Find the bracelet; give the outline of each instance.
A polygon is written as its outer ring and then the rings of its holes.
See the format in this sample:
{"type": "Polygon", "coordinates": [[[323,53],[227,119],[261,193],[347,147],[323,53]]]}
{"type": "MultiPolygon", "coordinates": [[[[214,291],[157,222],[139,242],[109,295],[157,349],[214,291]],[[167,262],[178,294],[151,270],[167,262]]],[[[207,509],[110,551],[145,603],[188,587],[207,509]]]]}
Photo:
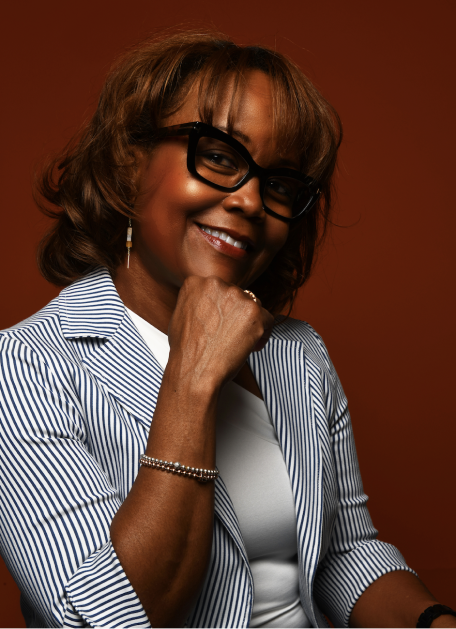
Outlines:
{"type": "Polygon", "coordinates": [[[141,465],[173,473],[194,478],[200,482],[205,483],[208,481],[216,480],[219,475],[219,471],[217,469],[213,470],[209,469],[195,468],[183,465],[178,462],[164,461],[142,454],[139,461],[141,465]]]}
{"type": "Polygon", "coordinates": [[[435,605],[428,607],[420,616],[417,623],[416,628],[429,628],[434,620],[439,617],[443,615],[451,615],[456,617],[456,612],[452,609],[444,605],[439,604],[435,604],[435,605]]]}

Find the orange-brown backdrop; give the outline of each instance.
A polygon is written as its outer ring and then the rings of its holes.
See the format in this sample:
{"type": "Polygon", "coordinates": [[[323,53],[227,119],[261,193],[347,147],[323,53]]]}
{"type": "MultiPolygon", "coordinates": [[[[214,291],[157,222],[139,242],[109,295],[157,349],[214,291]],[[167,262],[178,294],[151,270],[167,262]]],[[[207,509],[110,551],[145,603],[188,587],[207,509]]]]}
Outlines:
{"type": "MultiPolygon", "coordinates": [[[[35,247],[46,225],[31,201],[31,172],[41,156],[63,145],[93,108],[104,76],[115,54],[157,28],[195,21],[214,25],[242,43],[265,43],[294,58],[341,114],[345,131],[338,180],[339,196],[336,221],[345,227],[334,228],[313,278],[301,292],[293,314],[310,322],[324,337],[349,398],[365,488],[370,497],[370,509],[381,538],[396,544],[440,600],[456,608],[455,475],[455,296],[454,291],[456,215],[454,184],[455,118],[454,55],[455,3],[450,0],[418,1],[388,0],[369,2],[363,0],[274,2],[235,0],[218,4],[207,0],[152,2],[148,0],[81,0],[73,2],[27,0],[3,5],[0,43],[2,64],[1,132],[2,245],[0,250],[1,290],[0,328],[12,325],[45,305],[58,292],[39,277],[35,263],[35,247]]],[[[18,606],[18,591],[3,564],[0,573],[0,626],[24,626],[18,606]]]]}

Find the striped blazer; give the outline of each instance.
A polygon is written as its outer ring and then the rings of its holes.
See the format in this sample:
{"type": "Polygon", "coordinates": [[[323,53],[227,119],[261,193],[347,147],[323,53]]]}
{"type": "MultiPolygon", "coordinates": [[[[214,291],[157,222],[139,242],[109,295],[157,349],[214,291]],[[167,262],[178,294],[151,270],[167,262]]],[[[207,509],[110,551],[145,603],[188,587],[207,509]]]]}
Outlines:
{"type": "MultiPolygon", "coordinates": [[[[22,594],[21,604],[28,626],[150,627],[148,618],[113,549],[109,533],[111,521],[135,480],[160,388],[162,369],[133,325],[106,269],[99,268],[63,290],[57,298],[34,316],[0,334],[0,422],[1,481],[0,551],[22,594]]],[[[353,604],[369,584],[387,571],[409,570],[398,550],[378,540],[366,507],[345,396],[322,340],[309,325],[292,319],[276,327],[265,349],[248,359],[273,422],[289,474],[296,507],[301,604],[314,627],[328,626],[322,610],[338,627],[347,626],[353,604]]],[[[254,594],[251,572],[236,514],[222,478],[216,481],[212,558],[199,598],[186,621],[189,627],[248,627],[254,594]]]]}

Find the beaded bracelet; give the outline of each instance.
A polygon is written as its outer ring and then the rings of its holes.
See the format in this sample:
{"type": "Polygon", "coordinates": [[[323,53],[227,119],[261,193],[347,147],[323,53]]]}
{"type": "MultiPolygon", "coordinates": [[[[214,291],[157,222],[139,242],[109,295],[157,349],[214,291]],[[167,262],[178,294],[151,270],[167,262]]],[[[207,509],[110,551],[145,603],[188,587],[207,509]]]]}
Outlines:
{"type": "Polygon", "coordinates": [[[200,482],[205,483],[208,481],[215,480],[219,474],[218,470],[195,468],[183,465],[178,462],[164,461],[142,454],[140,458],[140,464],[144,466],[150,467],[177,474],[194,478],[200,482]]]}

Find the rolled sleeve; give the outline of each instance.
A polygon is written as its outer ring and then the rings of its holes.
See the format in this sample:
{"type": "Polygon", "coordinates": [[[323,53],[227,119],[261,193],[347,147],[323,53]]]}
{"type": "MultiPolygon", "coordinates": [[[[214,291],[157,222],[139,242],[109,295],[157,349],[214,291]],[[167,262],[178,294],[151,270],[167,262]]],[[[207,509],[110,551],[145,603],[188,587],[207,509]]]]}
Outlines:
{"type": "Polygon", "coordinates": [[[78,569],[66,585],[66,596],[69,603],[66,610],[63,622],[64,626],[81,626],[76,622],[81,617],[85,624],[91,627],[150,627],[149,621],[139,600],[120,563],[110,540],[101,549],[93,553],[78,569]]]}
{"type": "Polygon", "coordinates": [[[361,543],[352,551],[344,553],[331,553],[330,558],[317,573],[314,592],[317,601],[322,609],[328,616],[336,627],[348,627],[351,613],[354,606],[361,594],[377,579],[387,573],[399,570],[413,571],[407,565],[400,552],[392,545],[375,540],[370,540],[369,542],[361,543]]]}
{"type": "Polygon", "coordinates": [[[336,627],[348,627],[351,612],[357,600],[370,584],[386,573],[399,570],[414,572],[406,563],[400,552],[393,546],[376,539],[378,532],[373,525],[366,503],[368,498],[363,489],[347,400],[336,372],[325,349],[330,372],[323,375],[323,386],[330,423],[331,443],[338,497],[337,514],[326,554],[319,566],[314,584],[314,594],[317,602],[336,627]]]}
{"type": "Polygon", "coordinates": [[[66,372],[73,367],[63,364],[59,374],[29,347],[11,337],[3,336],[0,340],[0,454],[2,458],[0,473],[0,549],[6,564],[21,590],[25,615],[29,612],[34,626],[150,627],[148,618],[118,559],[110,539],[110,524],[121,503],[119,491],[107,473],[93,456],[83,410],[79,404],[77,387],[66,372]]]}

